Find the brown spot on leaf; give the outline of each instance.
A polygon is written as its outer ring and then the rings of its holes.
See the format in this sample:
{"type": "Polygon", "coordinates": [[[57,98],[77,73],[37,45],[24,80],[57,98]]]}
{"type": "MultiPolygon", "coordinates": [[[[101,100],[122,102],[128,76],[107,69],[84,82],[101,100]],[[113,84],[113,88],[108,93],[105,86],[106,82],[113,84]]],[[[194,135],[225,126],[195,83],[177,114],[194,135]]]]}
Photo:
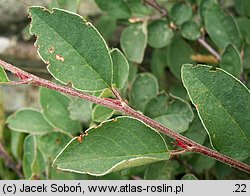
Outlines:
{"type": "Polygon", "coordinates": [[[56,143],[58,146],[61,142],[60,138],[57,138],[56,141],[56,143]]]}
{"type": "Polygon", "coordinates": [[[56,56],[55,56],[57,60],[64,62],[64,57],[61,56],[57,54],[56,56]]]}
{"type": "Polygon", "coordinates": [[[53,54],[55,51],[54,47],[51,47],[48,49],[49,53],[53,54]]]}

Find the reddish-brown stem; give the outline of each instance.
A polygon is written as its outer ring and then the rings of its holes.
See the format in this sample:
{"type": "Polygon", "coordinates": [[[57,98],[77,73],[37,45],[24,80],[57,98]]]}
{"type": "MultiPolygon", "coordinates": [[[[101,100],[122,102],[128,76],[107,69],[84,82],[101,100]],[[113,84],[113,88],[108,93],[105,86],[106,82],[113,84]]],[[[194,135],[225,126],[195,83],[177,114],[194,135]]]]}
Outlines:
{"type": "Polygon", "coordinates": [[[109,108],[113,109],[142,121],[149,126],[162,133],[167,135],[172,138],[176,140],[180,147],[188,151],[195,152],[212,158],[248,173],[250,173],[250,166],[213,150],[209,148],[203,146],[189,139],[151,119],[141,113],[136,111],[120,99],[116,90],[115,92],[117,99],[109,99],[101,98],[86,94],[82,92],[73,89],[66,86],[60,85],[38,77],[32,74],[26,72],[4,61],[0,60],[0,65],[5,69],[13,73],[14,74],[19,76],[19,78],[25,78],[24,80],[30,79],[29,84],[31,84],[55,90],[72,96],[81,98],[97,104],[99,104],[109,108]]]}

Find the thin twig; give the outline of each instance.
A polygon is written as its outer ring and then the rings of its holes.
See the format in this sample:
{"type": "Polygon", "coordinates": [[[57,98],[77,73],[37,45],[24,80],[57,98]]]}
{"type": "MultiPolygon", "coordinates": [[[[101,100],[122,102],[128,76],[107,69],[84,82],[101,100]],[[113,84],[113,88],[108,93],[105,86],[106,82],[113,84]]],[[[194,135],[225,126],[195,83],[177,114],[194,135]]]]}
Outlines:
{"type": "Polygon", "coordinates": [[[168,14],[167,10],[165,9],[161,6],[154,0],[144,0],[144,3],[147,4],[152,7],[156,10],[162,14],[162,16],[167,16],[168,14]]]}
{"type": "Polygon", "coordinates": [[[199,37],[198,41],[202,46],[208,50],[211,54],[215,56],[217,60],[220,60],[221,59],[220,54],[211,47],[205,40],[206,39],[200,38],[199,37]]]}
{"type": "Polygon", "coordinates": [[[118,100],[123,101],[123,99],[118,91],[115,87],[112,87],[111,90],[112,92],[118,100]]]}
{"type": "Polygon", "coordinates": [[[250,166],[246,164],[227,156],[213,150],[209,148],[203,146],[191,140],[176,132],[145,116],[140,112],[136,111],[129,106],[126,102],[121,101],[117,99],[109,99],[101,98],[86,94],[82,92],[73,89],[66,86],[60,85],[38,77],[32,74],[26,72],[4,61],[0,60],[0,65],[5,69],[11,72],[17,76],[21,79],[25,79],[30,78],[32,79],[30,83],[31,84],[44,87],[58,91],[72,96],[81,98],[97,104],[103,105],[104,106],[118,111],[122,113],[135,118],[143,122],[149,126],[157,130],[162,133],[167,135],[172,138],[175,139],[179,147],[188,151],[194,152],[205,155],[236,168],[237,168],[250,174],[250,166]]]}
{"type": "Polygon", "coordinates": [[[0,157],[2,157],[5,162],[5,165],[14,171],[15,171],[15,173],[20,177],[18,178],[22,179],[24,178],[22,172],[20,170],[20,166],[19,168],[18,164],[16,164],[12,158],[5,150],[1,142],[0,143],[0,157]]]}
{"type": "MultiPolygon", "coordinates": [[[[159,5],[155,0],[144,0],[144,3],[147,4],[152,7],[156,10],[160,12],[161,13],[163,17],[168,16],[167,10],[159,5]]],[[[217,60],[220,60],[221,59],[220,54],[216,51],[206,42],[204,38],[199,38],[198,40],[198,44],[199,43],[205,48],[213,55],[215,56],[217,60]]],[[[170,26],[173,30],[177,30],[177,28],[174,23],[172,23],[171,21],[170,26]]]]}

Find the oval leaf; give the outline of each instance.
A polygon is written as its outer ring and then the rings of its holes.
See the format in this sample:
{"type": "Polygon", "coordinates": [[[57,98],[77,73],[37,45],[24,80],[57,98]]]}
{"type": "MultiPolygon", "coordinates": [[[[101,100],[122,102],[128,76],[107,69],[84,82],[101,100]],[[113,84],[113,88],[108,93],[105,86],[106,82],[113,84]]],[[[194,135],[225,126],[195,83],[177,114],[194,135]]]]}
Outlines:
{"type": "Polygon", "coordinates": [[[172,30],[169,26],[168,22],[163,20],[154,20],[153,22],[149,24],[148,29],[148,43],[151,47],[156,48],[161,48],[166,46],[170,43],[172,38],[173,38],[174,34],[172,30]]]}
{"type": "Polygon", "coordinates": [[[84,20],[81,16],[65,11],[59,9],[55,9],[51,12],[42,7],[31,7],[30,10],[32,21],[30,32],[38,37],[36,44],[39,47],[38,52],[45,63],[49,64],[48,69],[55,78],[64,84],[71,83],[73,87],[80,90],[91,91],[101,90],[105,88],[110,87],[112,78],[112,63],[108,48],[104,40],[92,24],[84,20]]]}
{"type": "Polygon", "coordinates": [[[28,133],[37,134],[45,134],[53,131],[54,129],[44,118],[42,114],[38,111],[31,109],[23,109],[16,112],[7,119],[7,121],[9,128],[15,131],[28,133]]]}
{"type": "Polygon", "coordinates": [[[121,52],[121,51],[117,49],[113,49],[112,51],[111,49],[111,55],[113,63],[113,85],[114,83],[116,87],[121,88],[122,88],[127,80],[129,72],[129,66],[128,62],[126,58],[121,52]]]}
{"type": "Polygon", "coordinates": [[[100,0],[95,0],[95,1],[99,8],[106,12],[112,17],[119,19],[129,18],[131,15],[131,14],[130,10],[128,6],[124,0],[104,0],[106,1],[100,0]]]}
{"type": "Polygon", "coordinates": [[[42,108],[42,112],[44,116],[53,126],[58,128],[59,129],[64,132],[71,133],[76,133],[80,131],[81,129],[80,122],[78,121],[72,120],[70,117],[70,113],[68,109],[70,103],[70,99],[64,95],[56,91],[44,88],[40,88],[40,104],[42,108]]]}
{"type": "Polygon", "coordinates": [[[155,162],[168,159],[169,155],[165,142],[158,132],[156,132],[141,122],[133,118],[125,117],[119,117],[117,118],[103,123],[99,126],[88,130],[88,136],[83,138],[83,142],[79,143],[74,139],[63,149],[54,162],[59,169],[69,171],[80,173],[86,173],[97,176],[104,175],[113,171],[117,171],[123,169],[155,162]]]}
{"type": "Polygon", "coordinates": [[[37,147],[37,143],[36,138],[34,135],[30,135],[25,138],[23,146],[23,162],[22,167],[24,175],[26,179],[44,179],[45,167],[45,161],[40,151],[37,147]]]}
{"type": "Polygon", "coordinates": [[[250,92],[243,84],[231,75],[221,69],[211,70],[211,67],[202,65],[198,66],[194,66],[186,64],[182,68],[182,77],[183,83],[189,94],[190,98],[198,111],[198,113],[209,135],[212,144],[215,149],[229,156],[240,159],[245,158],[250,155],[250,101],[250,92]]]}
{"type": "Polygon", "coordinates": [[[168,47],[167,53],[167,57],[168,65],[170,69],[174,76],[180,79],[181,77],[181,66],[185,63],[193,63],[193,59],[192,61],[191,56],[193,53],[193,51],[189,44],[180,36],[175,36],[174,38],[168,47]]]}
{"type": "Polygon", "coordinates": [[[193,40],[192,41],[196,40],[200,37],[201,33],[200,32],[200,28],[198,24],[196,22],[192,21],[188,21],[184,23],[181,26],[181,35],[185,38],[189,40],[193,40]]]}
{"type": "Polygon", "coordinates": [[[224,50],[228,44],[232,43],[238,48],[239,48],[241,43],[240,36],[236,23],[233,17],[231,16],[226,16],[221,10],[217,2],[218,1],[204,0],[201,3],[201,13],[203,17],[206,29],[209,35],[213,41],[219,48],[219,49],[224,50]]]}
{"type": "Polygon", "coordinates": [[[240,55],[237,49],[231,44],[229,44],[226,48],[224,52],[221,57],[220,66],[221,68],[238,78],[240,77],[242,71],[242,67],[240,55]]]}
{"type": "Polygon", "coordinates": [[[136,63],[141,63],[143,59],[147,41],[147,31],[144,24],[133,24],[123,30],[121,37],[121,47],[125,55],[128,59],[129,60],[136,63]]]}
{"type": "Polygon", "coordinates": [[[130,93],[130,102],[132,106],[136,109],[141,111],[142,113],[144,110],[144,108],[148,101],[152,98],[156,96],[158,92],[158,85],[157,80],[154,76],[149,73],[143,73],[137,75],[132,84],[132,85],[130,93]]]}
{"type": "Polygon", "coordinates": [[[192,8],[190,4],[186,2],[178,2],[171,8],[170,13],[170,17],[173,21],[175,24],[180,25],[186,21],[189,20],[192,15],[192,8]]]}
{"type": "Polygon", "coordinates": [[[96,27],[100,33],[106,41],[110,39],[114,33],[116,29],[117,25],[117,23],[116,19],[115,19],[111,17],[106,15],[101,15],[103,16],[100,16],[95,24],[96,27]]]}
{"type": "Polygon", "coordinates": [[[193,111],[188,103],[178,98],[171,97],[169,96],[164,92],[162,92],[155,97],[153,98],[146,104],[144,112],[147,116],[151,118],[174,131],[179,132],[183,132],[187,130],[194,117],[193,111]]]}

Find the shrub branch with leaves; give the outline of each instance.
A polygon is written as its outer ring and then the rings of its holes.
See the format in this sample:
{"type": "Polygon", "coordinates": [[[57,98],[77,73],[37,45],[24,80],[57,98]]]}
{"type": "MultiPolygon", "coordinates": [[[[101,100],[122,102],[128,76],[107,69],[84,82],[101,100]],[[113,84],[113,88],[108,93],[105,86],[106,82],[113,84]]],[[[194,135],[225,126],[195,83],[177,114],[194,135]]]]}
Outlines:
{"type": "MultiPolygon", "coordinates": [[[[12,131],[28,133],[24,141],[23,148],[24,152],[22,169],[25,178],[49,178],[50,164],[61,170],[97,176],[101,176],[117,171],[164,161],[181,154],[187,154],[191,152],[201,154],[246,172],[250,174],[250,166],[245,162],[250,152],[249,127],[250,119],[250,94],[248,89],[239,79],[245,78],[241,64],[242,60],[238,52],[241,48],[240,35],[233,17],[224,15],[216,1],[203,0],[200,4],[201,16],[205,29],[202,36],[199,25],[191,19],[193,9],[190,3],[182,2],[175,3],[169,13],[164,7],[153,0],[145,0],[143,5],[140,1],[102,1],[96,0],[97,5],[117,20],[129,18],[131,24],[123,30],[121,37],[121,47],[125,55],[118,49],[109,49],[108,45],[97,29],[90,23],[83,19],[80,15],[56,8],[50,11],[43,7],[30,7],[29,11],[32,22],[30,32],[38,37],[35,44],[38,48],[38,54],[47,65],[48,72],[59,82],[52,82],[26,72],[0,59],[0,83],[12,85],[27,84],[41,87],[40,92],[40,99],[41,111],[30,109],[21,109],[7,119],[8,126],[12,131]],[[181,80],[188,94],[188,99],[193,103],[198,115],[193,110],[187,101],[174,95],[165,93],[159,85],[164,69],[158,67],[157,78],[149,73],[139,73],[131,81],[130,76],[132,62],[139,64],[143,62],[145,50],[147,43],[153,48],[158,62],[167,56],[169,69],[175,77],[181,80]],[[193,139],[191,130],[195,123],[199,124],[201,129],[205,128],[209,136],[210,143],[214,150],[204,145],[205,135],[198,139],[193,139]],[[194,55],[193,50],[183,38],[195,41],[211,53],[212,57],[206,58],[210,55],[194,55]],[[82,121],[83,109],[89,110],[94,123],[94,127],[87,123],[89,128],[83,131],[81,127],[86,122],[82,121]],[[220,68],[203,65],[184,64],[191,63],[197,59],[209,59],[219,64],[220,68]],[[206,40],[206,32],[222,54],[218,53],[206,40]],[[17,77],[19,81],[10,81],[4,70],[9,71],[17,77]],[[147,17],[133,16],[133,8],[140,10],[142,16],[145,11],[147,17]],[[160,16],[153,15],[148,17],[150,7],[159,12],[160,16]],[[180,59],[173,56],[175,52],[180,53],[180,59]],[[47,177],[42,176],[43,171],[47,177]],[[202,126],[198,118],[202,120],[202,126]],[[172,148],[173,142],[176,148],[172,148]]],[[[22,174],[17,168],[13,168],[22,178],[22,174]]],[[[15,162],[10,159],[11,165],[15,162]]],[[[147,170],[147,176],[151,171],[147,170]]]]}

